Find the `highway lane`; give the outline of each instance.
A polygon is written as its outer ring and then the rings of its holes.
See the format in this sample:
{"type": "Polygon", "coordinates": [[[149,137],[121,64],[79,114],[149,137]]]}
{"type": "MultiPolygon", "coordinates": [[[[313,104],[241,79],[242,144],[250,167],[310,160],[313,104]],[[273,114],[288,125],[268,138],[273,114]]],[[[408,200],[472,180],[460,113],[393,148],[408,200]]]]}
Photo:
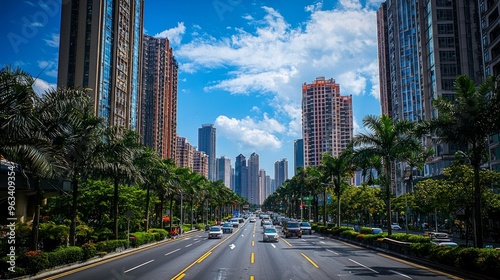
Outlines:
{"type": "MultiPolygon", "coordinates": [[[[222,240],[207,240],[207,232],[200,232],[188,238],[176,240],[153,248],[144,249],[139,252],[74,271],[47,279],[171,279],[175,280],[188,279],[215,279],[219,280],[248,279],[252,280],[261,279],[368,279],[376,278],[381,279],[461,279],[400,260],[375,251],[315,235],[304,235],[300,238],[282,238],[276,243],[262,243],[262,230],[259,219],[256,223],[245,222],[232,234],[225,234],[222,240]]],[[[281,233],[279,226],[277,230],[281,233]]]]}

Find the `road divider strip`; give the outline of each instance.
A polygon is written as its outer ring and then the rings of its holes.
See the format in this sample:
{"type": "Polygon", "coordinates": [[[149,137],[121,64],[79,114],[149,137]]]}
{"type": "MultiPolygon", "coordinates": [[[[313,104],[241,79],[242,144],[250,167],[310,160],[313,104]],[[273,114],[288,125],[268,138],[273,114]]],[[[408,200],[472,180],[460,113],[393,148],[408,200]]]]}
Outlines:
{"type": "Polygon", "coordinates": [[[312,264],[315,268],[319,268],[319,266],[306,255],[303,253],[301,253],[302,256],[312,264]]]}
{"type": "Polygon", "coordinates": [[[282,242],[285,242],[288,246],[293,247],[293,245],[286,240],[282,238],[279,238],[284,241],[282,242]]]}
{"type": "Polygon", "coordinates": [[[251,255],[250,260],[251,264],[253,264],[255,259],[254,252],[252,252],[251,255]]]}

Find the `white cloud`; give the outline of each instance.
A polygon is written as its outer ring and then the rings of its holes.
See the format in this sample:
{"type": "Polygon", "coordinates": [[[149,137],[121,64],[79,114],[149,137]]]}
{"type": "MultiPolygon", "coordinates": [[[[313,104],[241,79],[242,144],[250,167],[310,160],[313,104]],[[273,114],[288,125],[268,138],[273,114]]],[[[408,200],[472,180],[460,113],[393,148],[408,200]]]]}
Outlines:
{"type": "Polygon", "coordinates": [[[284,132],[286,128],[276,120],[268,117],[265,113],[263,120],[256,121],[248,116],[240,120],[222,115],[218,117],[215,122],[218,132],[230,139],[234,140],[240,145],[254,148],[275,150],[280,148],[282,144],[281,142],[275,134],[284,132]]]}
{"type": "Polygon", "coordinates": [[[42,95],[47,91],[56,89],[58,85],[49,83],[48,82],[39,78],[36,78],[32,87],[33,87],[33,89],[37,94],[41,96],[42,95]]]}
{"type": "Polygon", "coordinates": [[[362,8],[361,4],[359,0],[341,0],[339,1],[341,6],[347,9],[360,9],[362,8]]]}
{"type": "Polygon", "coordinates": [[[48,46],[57,48],[59,47],[60,39],[60,34],[58,33],[53,33],[49,39],[45,39],[45,43],[46,42],[48,46]]]}
{"type": "Polygon", "coordinates": [[[43,72],[42,73],[48,76],[53,77],[57,77],[58,72],[57,69],[58,69],[57,60],[39,60],[41,61],[37,61],[39,68],[41,68],[43,72]]]}
{"type": "Polygon", "coordinates": [[[154,37],[159,38],[168,38],[169,42],[175,45],[179,45],[181,43],[182,37],[184,34],[186,29],[183,22],[178,22],[178,23],[177,27],[167,29],[156,34],[154,37]]]}

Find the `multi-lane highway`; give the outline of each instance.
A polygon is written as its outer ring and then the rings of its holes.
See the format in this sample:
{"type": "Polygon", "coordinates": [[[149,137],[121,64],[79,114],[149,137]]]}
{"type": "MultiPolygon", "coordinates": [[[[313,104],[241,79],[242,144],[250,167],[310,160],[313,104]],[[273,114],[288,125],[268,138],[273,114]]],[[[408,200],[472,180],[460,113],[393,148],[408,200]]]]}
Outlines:
{"type": "MultiPolygon", "coordinates": [[[[375,251],[315,235],[304,235],[300,238],[282,238],[276,243],[262,243],[262,230],[259,219],[256,223],[244,222],[233,234],[224,234],[223,239],[207,239],[207,232],[199,232],[188,237],[176,239],[157,246],[147,248],[128,254],[71,270],[45,279],[115,279],[119,280],[154,279],[256,279],[376,279],[461,279],[454,276],[403,261],[375,251]]],[[[281,234],[281,229],[277,228],[281,234]]]]}

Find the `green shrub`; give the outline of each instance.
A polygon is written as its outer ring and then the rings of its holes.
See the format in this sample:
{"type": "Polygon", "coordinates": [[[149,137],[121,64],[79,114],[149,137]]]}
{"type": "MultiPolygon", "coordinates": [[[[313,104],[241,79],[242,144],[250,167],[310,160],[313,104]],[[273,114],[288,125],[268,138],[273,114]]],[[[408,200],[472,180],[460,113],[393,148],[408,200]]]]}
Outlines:
{"type": "Polygon", "coordinates": [[[47,253],[48,255],[49,266],[52,267],[60,266],[61,265],[73,263],[81,261],[84,259],[84,253],[82,248],[75,246],[71,246],[69,247],[61,247],[52,252],[47,253]]]}
{"type": "Polygon", "coordinates": [[[33,275],[49,267],[49,262],[47,253],[40,251],[29,251],[19,257],[16,263],[16,265],[24,268],[27,274],[33,275]]]}
{"type": "Polygon", "coordinates": [[[341,232],[340,231],[340,236],[347,237],[345,238],[355,239],[358,235],[359,233],[353,230],[346,230],[341,232]]]}
{"type": "Polygon", "coordinates": [[[155,240],[155,241],[159,241],[164,239],[166,238],[168,234],[167,230],[163,229],[156,228],[152,228],[148,230],[149,233],[154,234],[155,240]]]}
{"type": "Polygon", "coordinates": [[[424,257],[429,255],[430,254],[430,250],[435,247],[435,245],[429,242],[427,243],[412,243],[410,246],[411,250],[415,253],[416,256],[420,257],[424,257]]]}
{"type": "Polygon", "coordinates": [[[136,237],[130,239],[131,245],[134,247],[138,247],[144,244],[150,243],[150,242],[154,241],[154,237],[153,234],[146,232],[136,232],[134,233],[130,233],[131,237],[136,237]]]}
{"type": "Polygon", "coordinates": [[[99,252],[103,251],[108,253],[116,251],[116,249],[121,247],[125,247],[127,243],[127,241],[122,239],[123,240],[117,240],[101,241],[97,243],[96,244],[96,248],[99,252]]]}
{"type": "Polygon", "coordinates": [[[468,270],[473,271],[479,270],[477,266],[476,261],[479,257],[481,249],[477,248],[463,248],[460,252],[457,257],[457,263],[458,267],[468,270]]]}
{"type": "Polygon", "coordinates": [[[361,227],[360,229],[360,233],[363,234],[371,234],[372,232],[371,228],[369,227],[361,227]]]}
{"type": "Polygon", "coordinates": [[[500,250],[492,249],[481,249],[477,262],[478,269],[480,272],[493,277],[498,277],[498,272],[500,272],[500,250]]]}
{"type": "Polygon", "coordinates": [[[92,258],[96,255],[97,251],[97,249],[96,244],[92,243],[93,242],[90,242],[83,244],[82,247],[81,247],[83,251],[83,259],[86,260],[92,258]]]}

